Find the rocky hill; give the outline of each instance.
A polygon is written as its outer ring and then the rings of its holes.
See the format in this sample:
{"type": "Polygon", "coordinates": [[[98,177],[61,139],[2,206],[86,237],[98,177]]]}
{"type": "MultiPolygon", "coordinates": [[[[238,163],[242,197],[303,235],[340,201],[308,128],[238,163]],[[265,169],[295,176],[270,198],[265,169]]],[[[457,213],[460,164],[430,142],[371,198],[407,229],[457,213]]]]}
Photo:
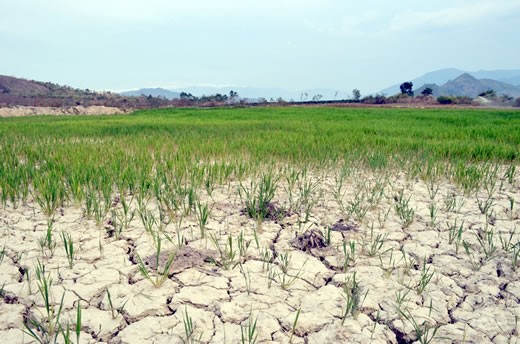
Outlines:
{"type": "Polygon", "coordinates": [[[478,79],[468,73],[464,73],[454,79],[447,82],[440,86],[433,84],[427,84],[415,90],[415,94],[419,95],[426,87],[430,87],[433,91],[433,96],[461,96],[476,97],[481,93],[490,90],[495,91],[497,95],[507,95],[513,97],[520,97],[520,88],[501,81],[490,79],[478,79]]]}

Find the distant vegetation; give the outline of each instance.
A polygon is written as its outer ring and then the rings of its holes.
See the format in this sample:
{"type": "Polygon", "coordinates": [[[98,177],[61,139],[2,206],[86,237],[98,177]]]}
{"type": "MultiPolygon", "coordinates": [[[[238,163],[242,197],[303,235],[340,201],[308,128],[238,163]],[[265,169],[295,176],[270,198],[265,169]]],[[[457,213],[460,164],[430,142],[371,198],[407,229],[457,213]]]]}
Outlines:
{"type": "MultiPolygon", "coordinates": [[[[43,82],[23,79],[0,75],[0,107],[19,106],[53,107],[88,106],[98,105],[130,109],[144,109],[166,107],[211,107],[231,105],[233,106],[242,105],[246,106],[270,104],[281,105],[297,104],[302,105],[325,104],[341,104],[358,103],[368,105],[401,104],[413,106],[438,105],[467,105],[520,106],[520,97],[516,99],[508,94],[500,93],[491,88],[482,89],[482,85],[490,85],[489,81],[479,86],[464,86],[471,90],[483,89],[475,97],[446,95],[442,94],[442,89],[449,86],[425,85],[414,91],[414,83],[410,81],[403,82],[400,86],[401,92],[391,96],[380,94],[370,95],[363,97],[360,90],[356,88],[352,91],[352,96],[347,99],[329,100],[322,100],[323,96],[319,93],[311,97],[305,93],[300,101],[286,100],[280,97],[273,99],[257,98],[253,99],[241,98],[239,94],[232,90],[227,94],[218,93],[211,95],[196,96],[187,92],[176,93],[170,92],[168,97],[154,95],[165,94],[163,89],[143,89],[139,91],[127,92],[123,95],[110,92],[98,92],[87,89],[78,89],[49,82],[43,82]],[[146,93],[138,95],[141,91],[146,93]]],[[[469,75],[464,75],[449,83],[451,85],[463,83],[461,80],[475,79],[469,75]]]]}

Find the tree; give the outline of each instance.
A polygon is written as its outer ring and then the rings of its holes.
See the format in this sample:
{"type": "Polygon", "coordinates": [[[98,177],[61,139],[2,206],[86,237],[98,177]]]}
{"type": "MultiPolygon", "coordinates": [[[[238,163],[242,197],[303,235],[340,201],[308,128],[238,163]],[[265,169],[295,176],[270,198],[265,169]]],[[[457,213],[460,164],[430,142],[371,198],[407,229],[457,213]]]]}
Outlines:
{"type": "Polygon", "coordinates": [[[320,101],[321,100],[323,96],[321,94],[317,94],[313,96],[312,100],[316,102],[316,101],[320,101]]]}
{"type": "Polygon", "coordinates": [[[355,102],[359,102],[360,98],[361,98],[361,94],[359,89],[356,88],[352,90],[353,99],[355,102]]]}
{"type": "Polygon", "coordinates": [[[479,96],[482,97],[487,97],[492,98],[496,97],[496,92],[494,90],[490,89],[489,89],[485,91],[480,93],[479,96]]]}
{"type": "Polygon", "coordinates": [[[405,82],[400,85],[401,94],[405,94],[409,96],[414,96],[413,87],[413,83],[411,82],[405,82]]]}
{"type": "Polygon", "coordinates": [[[437,102],[444,105],[452,104],[453,103],[453,99],[452,97],[444,96],[440,96],[437,98],[437,102]]]}
{"type": "Polygon", "coordinates": [[[429,96],[433,94],[433,89],[429,87],[427,87],[420,93],[424,96],[429,96]]]}
{"type": "Polygon", "coordinates": [[[233,100],[236,98],[238,98],[238,93],[232,90],[231,89],[229,96],[230,99],[233,100]]]}

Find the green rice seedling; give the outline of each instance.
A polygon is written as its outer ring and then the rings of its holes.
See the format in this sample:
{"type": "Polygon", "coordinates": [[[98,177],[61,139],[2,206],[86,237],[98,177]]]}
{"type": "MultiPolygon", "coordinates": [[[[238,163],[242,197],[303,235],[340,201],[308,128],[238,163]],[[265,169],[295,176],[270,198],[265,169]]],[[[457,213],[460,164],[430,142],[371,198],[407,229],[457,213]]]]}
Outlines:
{"type": "Polygon", "coordinates": [[[66,176],[67,187],[68,185],[68,191],[74,201],[75,205],[79,207],[82,203],[84,199],[85,195],[84,190],[82,186],[82,182],[78,174],[72,173],[66,176]]]}
{"type": "Polygon", "coordinates": [[[496,252],[497,248],[495,245],[494,234],[495,236],[494,230],[486,230],[480,231],[480,230],[475,233],[475,235],[480,246],[481,247],[485,257],[484,262],[489,260],[493,258],[496,252]]]}
{"type": "Polygon", "coordinates": [[[404,197],[404,191],[400,189],[398,196],[394,197],[395,203],[395,209],[403,227],[403,228],[407,228],[414,220],[415,210],[410,206],[410,202],[411,196],[407,198],[404,197]]]}
{"type": "Polygon", "coordinates": [[[49,218],[53,216],[56,210],[63,202],[65,198],[65,190],[60,177],[56,172],[52,172],[47,174],[43,174],[34,180],[34,190],[35,188],[34,198],[39,205],[45,215],[49,217],[49,218]]]}
{"type": "Polygon", "coordinates": [[[410,275],[410,271],[413,269],[418,269],[418,263],[416,259],[413,256],[406,253],[403,248],[400,248],[400,250],[402,257],[401,261],[403,262],[403,266],[405,275],[410,275]]]}
{"type": "Polygon", "coordinates": [[[272,280],[279,284],[282,289],[286,290],[298,280],[301,276],[308,259],[304,261],[304,262],[298,271],[294,274],[290,274],[289,270],[291,258],[288,253],[284,253],[278,255],[275,260],[275,265],[271,266],[268,275],[268,285],[270,288],[272,280]],[[280,269],[278,272],[276,268],[280,269]]]}
{"type": "Polygon", "coordinates": [[[310,178],[301,181],[298,186],[299,194],[296,209],[304,213],[304,222],[308,222],[311,214],[312,210],[317,203],[319,197],[316,197],[316,193],[318,192],[321,180],[319,179],[313,182],[310,178]]]}
{"type": "Polygon", "coordinates": [[[510,164],[506,170],[504,174],[504,178],[506,178],[509,184],[512,185],[513,185],[515,176],[516,174],[516,165],[514,164],[510,164]]]}
{"type": "Polygon", "coordinates": [[[75,329],[76,337],[76,343],[80,343],[80,338],[82,323],[82,311],[80,303],[80,301],[78,298],[77,303],[76,323],[75,329]]]}
{"type": "Polygon", "coordinates": [[[392,209],[391,205],[386,211],[379,209],[378,210],[378,221],[380,228],[385,228],[385,225],[391,210],[393,210],[392,209]]]}
{"type": "Polygon", "coordinates": [[[60,332],[61,325],[60,322],[60,317],[62,312],[65,294],[64,292],[62,295],[61,300],[58,306],[54,304],[51,298],[52,278],[46,272],[45,266],[38,260],[35,271],[39,293],[43,300],[44,304],[44,311],[41,311],[38,318],[32,314],[25,318],[23,323],[24,327],[24,332],[31,337],[38,343],[55,343],[60,332]]]}
{"type": "Polygon", "coordinates": [[[111,313],[112,319],[116,319],[118,314],[123,314],[125,306],[128,301],[128,298],[126,301],[122,303],[120,307],[116,308],[115,308],[113,304],[111,295],[109,290],[107,286],[106,290],[107,298],[108,300],[111,313]]]}
{"type": "Polygon", "coordinates": [[[433,201],[438,193],[440,188],[440,184],[439,177],[441,176],[436,173],[438,172],[432,172],[432,175],[428,176],[425,181],[426,186],[430,200],[433,201]]]}
{"type": "Polygon", "coordinates": [[[430,220],[429,224],[431,228],[434,228],[436,224],[438,208],[435,202],[431,202],[429,206],[429,210],[430,220]]]}
{"type": "Polygon", "coordinates": [[[262,253],[262,258],[261,256],[262,262],[262,271],[265,271],[269,269],[270,265],[273,261],[273,256],[272,251],[266,248],[265,248],[263,252],[262,253]]]}
{"type": "Polygon", "coordinates": [[[422,268],[419,281],[416,287],[417,294],[420,295],[422,294],[431,281],[435,274],[435,271],[430,271],[431,266],[426,267],[426,256],[423,260],[422,268]]]}
{"type": "Polygon", "coordinates": [[[461,208],[464,204],[464,197],[462,196],[457,196],[457,194],[452,192],[448,191],[444,200],[444,210],[447,212],[455,213],[459,213],[461,208]]]}
{"type": "Polygon", "coordinates": [[[457,220],[455,219],[454,223],[451,225],[447,222],[449,236],[448,237],[448,242],[451,246],[451,244],[455,244],[456,250],[456,254],[458,254],[460,245],[462,241],[462,237],[464,224],[464,220],[460,225],[457,225],[457,220]]]}
{"type": "Polygon", "coordinates": [[[253,319],[252,310],[250,310],[249,317],[248,316],[247,324],[243,325],[241,325],[241,343],[244,344],[253,344],[257,343],[258,337],[257,327],[258,315],[257,317],[253,319]]]}
{"type": "Polygon", "coordinates": [[[160,288],[169,277],[169,273],[172,265],[174,261],[176,255],[176,251],[174,251],[169,255],[167,260],[162,269],[159,268],[160,262],[162,241],[159,232],[155,235],[156,257],[155,265],[156,267],[155,278],[151,276],[147,266],[137,252],[136,253],[137,263],[139,271],[145,278],[150,281],[155,288],[160,288]]]}
{"type": "Polygon", "coordinates": [[[488,198],[491,198],[492,196],[495,192],[497,188],[498,174],[498,165],[496,164],[492,166],[487,164],[486,164],[484,172],[484,177],[482,182],[484,190],[486,191],[488,198]]]}
{"type": "Polygon", "coordinates": [[[365,233],[360,243],[363,249],[368,256],[373,257],[377,255],[382,249],[387,240],[388,234],[384,234],[380,233],[376,234],[374,232],[374,227],[372,224],[369,237],[367,237],[367,233],[365,233]]]}
{"type": "Polygon", "coordinates": [[[239,254],[241,258],[246,258],[248,249],[251,243],[251,240],[245,240],[243,231],[241,230],[239,235],[237,239],[237,245],[239,254]]]}
{"type": "Polygon", "coordinates": [[[123,194],[121,194],[120,198],[121,210],[116,212],[116,215],[120,222],[122,226],[122,229],[128,229],[135,215],[135,210],[130,210],[130,206],[131,202],[127,202],[123,194]]]}
{"type": "Polygon", "coordinates": [[[455,182],[462,187],[464,194],[467,195],[474,191],[478,190],[481,184],[484,177],[484,173],[483,169],[476,165],[468,164],[462,162],[458,162],[455,166],[454,175],[455,182]]]}
{"type": "Polygon", "coordinates": [[[184,338],[181,338],[183,343],[187,344],[191,344],[200,343],[202,338],[203,333],[201,333],[197,339],[195,336],[195,328],[191,317],[188,313],[186,305],[183,314],[184,336],[184,338]]]}
{"type": "Polygon", "coordinates": [[[481,214],[489,214],[489,213],[492,208],[494,204],[494,200],[490,197],[489,196],[484,199],[479,198],[478,195],[476,197],[479,210],[480,210],[481,214]]]}
{"type": "Polygon", "coordinates": [[[389,278],[393,272],[394,271],[396,270],[396,261],[393,255],[393,249],[390,249],[385,252],[384,253],[379,255],[380,268],[383,270],[383,275],[385,278],[389,278]],[[383,257],[386,252],[390,252],[390,254],[387,261],[383,261],[383,257]]]}
{"type": "Polygon", "coordinates": [[[271,173],[267,174],[263,174],[260,181],[257,183],[251,182],[250,187],[246,188],[241,184],[239,188],[239,195],[245,204],[247,213],[250,217],[258,219],[265,219],[269,214],[269,205],[274,197],[279,177],[275,177],[271,173]]]}
{"type": "Polygon", "coordinates": [[[467,256],[468,256],[471,265],[473,269],[473,270],[477,271],[482,267],[483,263],[484,262],[479,259],[474,255],[473,250],[470,245],[470,244],[463,240],[462,243],[467,256]]]}
{"type": "Polygon", "coordinates": [[[56,243],[53,237],[53,220],[48,218],[47,222],[47,226],[46,230],[45,235],[41,237],[38,241],[38,244],[40,247],[42,255],[46,255],[46,251],[47,249],[50,257],[54,256],[54,252],[56,245],[56,243]]]}
{"type": "Polygon", "coordinates": [[[236,251],[234,250],[233,239],[230,233],[228,236],[224,244],[220,244],[219,240],[213,232],[210,236],[210,238],[217,250],[219,254],[219,262],[213,262],[217,265],[221,266],[225,269],[228,270],[235,267],[239,263],[235,261],[236,255],[236,251]]]}
{"type": "Polygon", "coordinates": [[[208,221],[209,215],[208,205],[207,204],[203,205],[198,201],[197,200],[196,213],[197,219],[199,226],[201,235],[201,239],[205,237],[206,227],[208,221]]]}
{"type": "Polygon", "coordinates": [[[515,201],[513,197],[512,196],[508,196],[509,206],[509,208],[505,209],[505,212],[508,217],[509,221],[513,221],[514,217],[515,201]]]}
{"type": "Polygon", "coordinates": [[[368,294],[368,289],[362,296],[362,291],[360,286],[356,279],[356,271],[350,276],[346,277],[345,281],[343,285],[343,289],[345,302],[345,308],[343,312],[342,319],[342,326],[347,318],[351,314],[355,319],[359,313],[361,307],[368,294]]]}
{"type": "Polygon", "coordinates": [[[0,251],[0,265],[1,265],[6,255],[6,246],[4,243],[4,245],[0,251]]]}
{"type": "Polygon", "coordinates": [[[28,291],[29,295],[32,295],[32,283],[30,269],[28,266],[24,266],[24,278],[27,282],[28,287],[28,291]]]}
{"type": "Polygon", "coordinates": [[[346,241],[343,241],[342,247],[343,247],[344,260],[343,265],[343,271],[347,271],[348,267],[351,266],[355,265],[356,255],[356,242],[353,240],[349,240],[348,245],[346,241]]]}
{"type": "Polygon", "coordinates": [[[293,322],[291,330],[291,335],[289,341],[289,343],[292,343],[296,330],[297,325],[299,318],[301,310],[301,308],[300,307],[297,311],[294,322],[293,322]]]}
{"type": "Polygon", "coordinates": [[[74,262],[76,254],[75,250],[74,249],[74,243],[72,237],[70,233],[66,233],[62,230],[61,235],[66,253],[68,262],[69,264],[69,268],[72,269],[73,267],[74,262]]]}
{"type": "Polygon", "coordinates": [[[295,196],[294,194],[295,190],[296,184],[300,178],[303,172],[292,168],[284,174],[284,178],[287,186],[283,186],[288,198],[288,209],[291,211],[296,211],[298,207],[296,203],[295,196]]]}
{"type": "Polygon", "coordinates": [[[366,194],[363,192],[356,192],[353,199],[347,203],[346,212],[347,217],[351,217],[360,222],[364,219],[370,208],[370,206],[366,200],[366,194]]]}
{"type": "Polygon", "coordinates": [[[515,236],[516,232],[516,228],[513,224],[513,226],[511,230],[509,230],[508,235],[504,237],[501,232],[500,234],[499,232],[499,238],[501,245],[502,248],[506,253],[511,251],[510,250],[516,245],[513,242],[513,237],[515,236]]]}
{"type": "Polygon", "coordinates": [[[410,290],[409,288],[404,288],[406,289],[400,290],[395,292],[396,304],[396,309],[399,315],[402,312],[403,308],[403,303],[406,308],[406,304],[411,300],[408,297],[410,290]]]}
{"type": "Polygon", "coordinates": [[[520,242],[518,243],[512,247],[511,252],[512,267],[513,271],[516,271],[520,263],[520,242]]]}
{"type": "Polygon", "coordinates": [[[381,320],[380,314],[380,310],[378,308],[376,316],[373,322],[373,326],[371,331],[371,335],[370,339],[372,340],[375,333],[375,330],[377,325],[381,320]]]}
{"type": "Polygon", "coordinates": [[[245,269],[244,268],[241,262],[238,264],[240,272],[242,275],[244,279],[247,294],[250,295],[251,289],[251,277],[249,271],[245,269]]]}
{"type": "Polygon", "coordinates": [[[431,326],[424,321],[422,324],[418,324],[412,314],[408,310],[405,312],[400,310],[399,314],[407,320],[413,328],[418,342],[421,344],[427,344],[432,343],[440,326],[431,326]]]}
{"type": "Polygon", "coordinates": [[[153,212],[145,207],[138,209],[138,214],[146,231],[148,233],[153,235],[154,229],[154,225],[157,224],[157,220],[153,212]]]}

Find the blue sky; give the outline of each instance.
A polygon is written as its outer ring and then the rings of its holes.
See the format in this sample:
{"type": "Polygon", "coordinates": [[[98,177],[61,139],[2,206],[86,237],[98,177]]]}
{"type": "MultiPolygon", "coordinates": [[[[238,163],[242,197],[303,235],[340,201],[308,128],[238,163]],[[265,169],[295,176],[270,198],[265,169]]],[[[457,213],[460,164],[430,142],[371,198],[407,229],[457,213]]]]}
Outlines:
{"type": "Polygon", "coordinates": [[[484,69],[520,69],[518,35],[520,31],[520,1],[516,0],[387,1],[307,0],[192,0],[188,1],[166,0],[73,0],[4,0],[0,5],[0,74],[4,74],[98,90],[125,90],[142,87],[232,86],[277,87],[295,91],[312,88],[329,88],[347,91],[358,88],[364,93],[378,91],[392,84],[407,80],[433,70],[450,67],[473,71],[484,69]]]}

